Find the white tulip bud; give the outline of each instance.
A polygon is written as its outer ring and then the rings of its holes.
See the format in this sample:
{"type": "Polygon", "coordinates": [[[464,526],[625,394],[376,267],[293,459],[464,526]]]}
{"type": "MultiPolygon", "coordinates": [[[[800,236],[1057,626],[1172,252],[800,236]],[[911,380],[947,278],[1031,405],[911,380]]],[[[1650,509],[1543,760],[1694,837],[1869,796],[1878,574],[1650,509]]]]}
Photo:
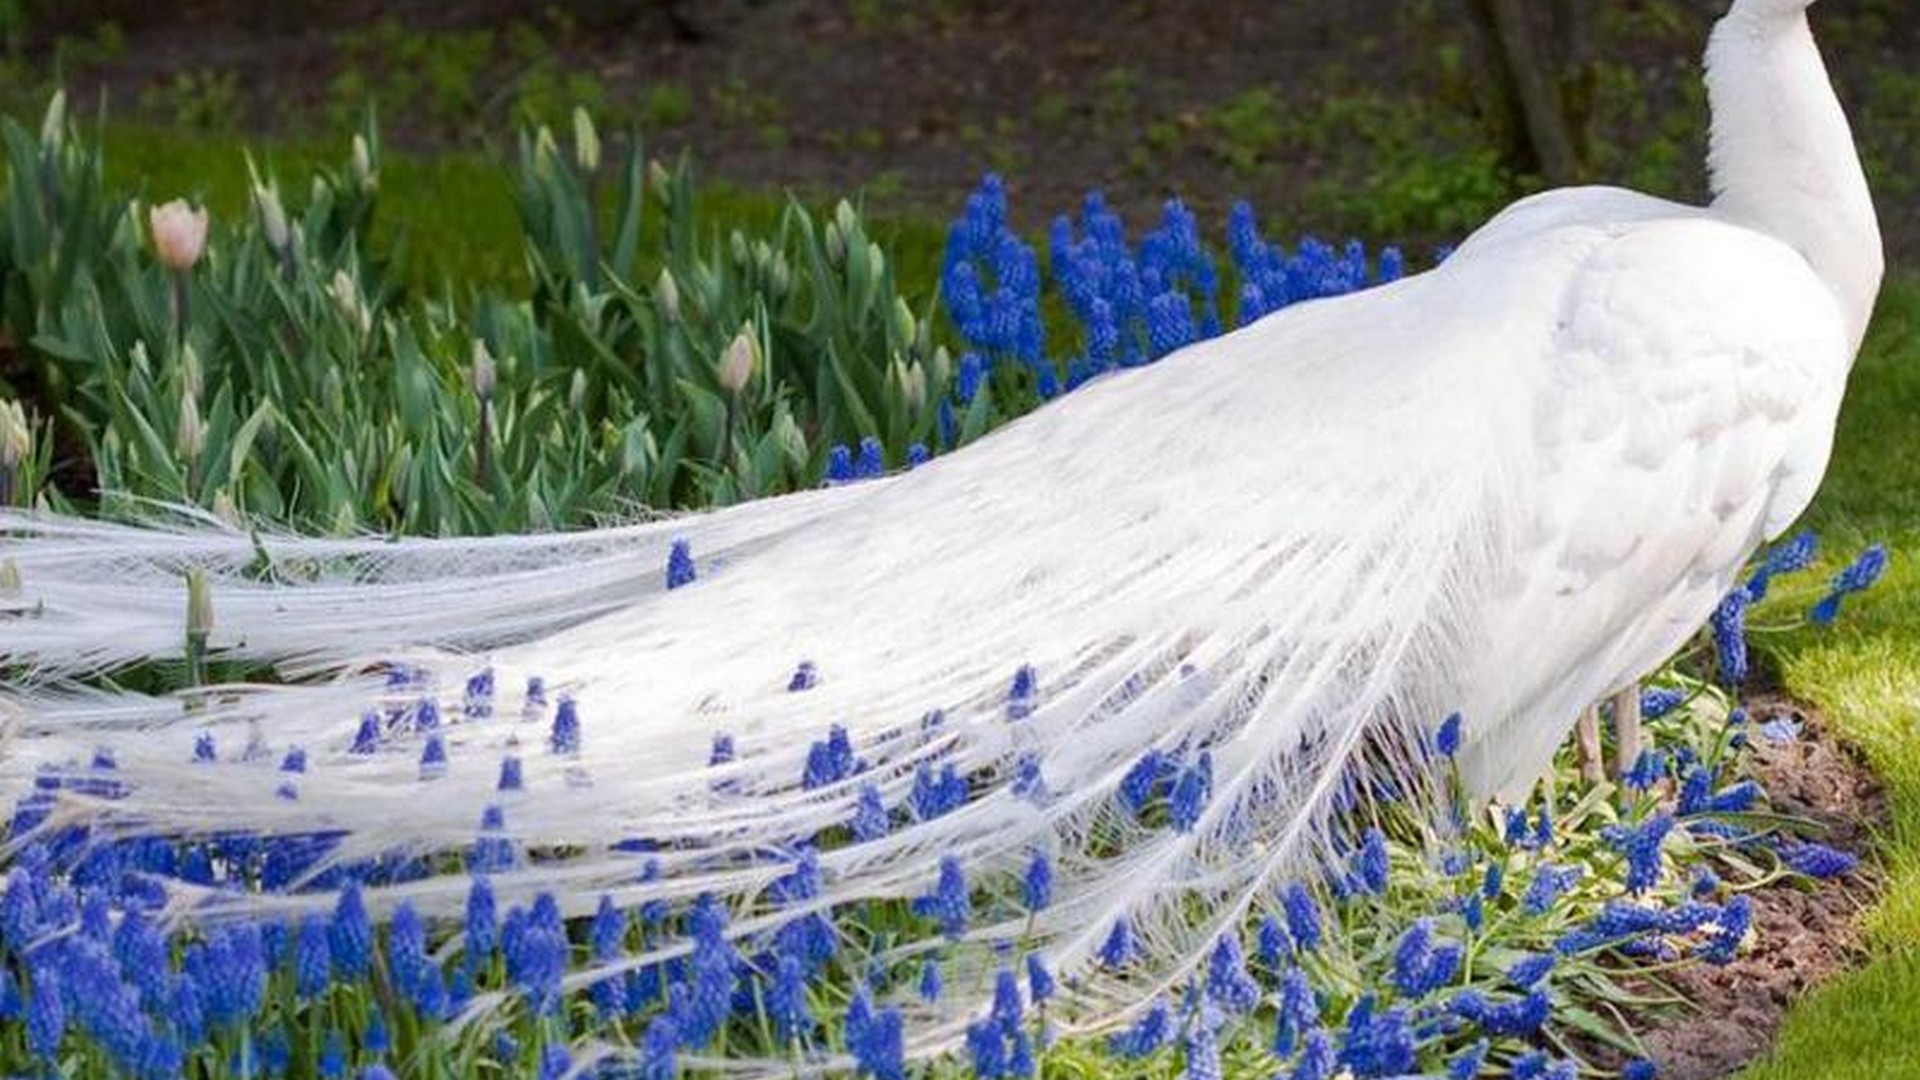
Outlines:
{"type": "Polygon", "coordinates": [[[894,328],[896,336],[903,346],[910,347],[914,344],[917,334],[917,322],[905,298],[896,296],[893,311],[894,328]]]}
{"type": "Polygon", "coordinates": [[[358,285],[343,267],[337,270],[329,286],[329,292],[344,315],[364,334],[371,330],[372,314],[362,298],[358,285]]]}
{"type": "Polygon", "coordinates": [[[226,487],[222,487],[215,494],[212,510],[216,517],[229,526],[237,530],[246,528],[246,523],[235,504],[230,492],[226,487]]]}
{"type": "Polygon", "coordinates": [[[0,561],[0,595],[18,594],[23,585],[22,576],[17,563],[12,557],[0,561]]]}
{"type": "Polygon", "coordinates": [[[572,412],[579,413],[584,407],[588,386],[588,381],[584,370],[576,369],[573,374],[570,385],[568,399],[569,407],[572,412]]]}
{"type": "Polygon", "coordinates": [[[32,431],[20,402],[8,401],[0,404],[0,467],[9,470],[16,468],[29,456],[32,446],[32,431]]]}
{"type": "Polygon", "coordinates": [[[744,326],[723,352],[718,368],[718,380],[722,388],[730,394],[737,395],[744,390],[758,365],[758,345],[750,326],[744,326]]]}
{"type": "Polygon", "coordinates": [[[57,152],[62,146],[65,130],[66,96],[63,88],[55,92],[44,115],[40,138],[42,148],[49,153],[57,152]]]}
{"type": "Polygon", "coordinates": [[[590,174],[596,172],[600,165],[602,153],[601,143],[590,115],[584,107],[576,106],[572,115],[576,160],[581,170],[590,174]]]}
{"type": "Polygon", "coordinates": [[[886,259],[883,251],[877,243],[870,243],[868,249],[869,274],[871,283],[877,288],[884,283],[886,269],[886,259]]]}
{"type": "Polygon", "coordinates": [[[773,300],[784,299],[791,287],[791,272],[789,263],[784,253],[777,253],[774,259],[769,281],[769,286],[773,300]]]}
{"type": "Polygon", "coordinates": [[[345,410],[344,392],[344,381],[338,365],[329,365],[322,382],[322,399],[330,411],[337,415],[345,410]]]}
{"type": "Polygon", "coordinates": [[[183,393],[176,431],[176,452],[188,462],[196,462],[205,448],[206,429],[200,415],[197,401],[191,393],[183,393]]]}
{"type": "Polygon", "coordinates": [[[490,401],[493,397],[497,383],[497,366],[495,361],[483,340],[477,338],[473,340],[472,355],[471,380],[475,394],[483,402],[490,401]]]}
{"type": "Polygon", "coordinates": [[[951,355],[945,345],[935,348],[930,364],[930,379],[934,386],[944,386],[951,377],[953,369],[951,355]]]}
{"type": "Polygon", "coordinates": [[[550,174],[559,155],[557,143],[549,127],[542,125],[536,130],[534,145],[535,166],[542,176],[550,174]]]}
{"type": "Polygon", "coordinates": [[[355,133],[351,141],[351,175],[357,187],[368,192],[378,188],[378,175],[373,164],[371,147],[364,135],[355,133]]]}
{"type": "Polygon", "coordinates": [[[210,636],[215,624],[211,586],[204,569],[197,566],[187,570],[188,603],[187,608],[187,633],[189,637],[203,643],[210,636]]]}
{"type": "Polygon", "coordinates": [[[276,253],[284,253],[291,241],[290,227],[286,212],[277,192],[277,186],[256,184],[254,188],[254,199],[261,218],[263,232],[269,246],[276,253]]]}
{"type": "Polygon", "coordinates": [[[204,252],[208,228],[208,214],[205,208],[193,209],[184,200],[177,199],[150,209],[149,220],[151,235],[157,257],[162,264],[172,271],[183,273],[192,269],[204,252]]]}
{"type": "Polygon", "coordinates": [[[837,203],[835,210],[835,222],[844,236],[851,238],[859,228],[859,218],[857,212],[847,200],[843,199],[837,203]]]}
{"type": "Polygon", "coordinates": [[[658,199],[665,203],[671,201],[672,194],[671,179],[670,175],[661,163],[656,159],[651,159],[648,165],[649,184],[658,199]]]}
{"type": "Polygon", "coordinates": [[[729,243],[731,255],[736,266],[744,269],[750,262],[750,253],[748,241],[741,231],[736,229],[731,232],[729,243]]]}
{"type": "Polygon", "coordinates": [[[774,420],[773,431],[777,444],[790,463],[796,468],[803,468],[808,463],[808,448],[806,438],[788,410],[783,407],[774,420]]]}
{"type": "Polygon", "coordinates": [[[844,263],[846,256],[846,244],[845,239],[837,223],[829,222],[824,232],[824,246],[829,264],[837,268],[844,263]]]}
{"type": "Polygon", "coordinates": [[[681,303],[678,285],[670,269],[663,268],[656,282],[655,291],[655,299],[661,316],[669,322],[678,322],[680,318],[681,303]]]}
{"type": "Polygon", "coordinates": [[[197,402],[203,397],[204,383],[203,366],[192,344],[187,342],[182,348],[180,358],[181,384],[185,393],[197,402]]]}
{"type": "Polygon", "coordinates": [[[907,366],[902,382],[902,395],[910,411],[917,413],[923,409],[927,398],[927,375],[925,369],[917,362],[907,366]]]}

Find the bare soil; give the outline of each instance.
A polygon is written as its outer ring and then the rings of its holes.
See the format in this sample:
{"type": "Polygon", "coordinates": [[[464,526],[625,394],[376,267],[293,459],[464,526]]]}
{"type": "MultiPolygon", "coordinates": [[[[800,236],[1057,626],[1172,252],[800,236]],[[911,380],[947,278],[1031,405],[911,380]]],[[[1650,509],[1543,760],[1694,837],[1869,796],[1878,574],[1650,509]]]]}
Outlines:
{"type": "Polygon", "coordinates": [[[1814,987],[1857,961],[1863,950],[1858,916],[1874,902],[1880,885],[1870,862],[1875,833],[1889,822],[1884,789],[1862,762],[1835,740],[1816,711],[1782,699],[1764,699],[1749,707],[1754,720],[1755,770],[1777,812],[1816,821],[1824,831],[1819,841],[1863,857],[1860,872],[1813,887],[1784,883],[1753,892],[1755,945],[1728,966],[1690,965],[1662,976],[1665,986],[1693,1003],[1684,1011],[1656,1018],[1640,1034],[1664,1080],[1717,1080],[1764,1056],[1791,1005],[1814,987]],[[1756,733],[1758,725],[1779,715],[1800,720],[1801,736],[1792,742],[1772,742],[1756,733]]]}

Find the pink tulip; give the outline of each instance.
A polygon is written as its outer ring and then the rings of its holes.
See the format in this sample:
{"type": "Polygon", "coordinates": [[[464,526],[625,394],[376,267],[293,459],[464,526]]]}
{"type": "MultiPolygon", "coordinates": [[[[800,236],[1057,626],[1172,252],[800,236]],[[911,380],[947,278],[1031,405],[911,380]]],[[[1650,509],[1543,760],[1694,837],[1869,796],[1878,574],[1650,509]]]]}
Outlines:
{"type": "Polygon", "coordinates": [[[150,227],[157,257],[164,266],[177,273],[185,273],[195,265],[204,251],[208,228],[208,215],[205,208],[193,209],[183,200],[177,199],[150,209],[150,227]]]}

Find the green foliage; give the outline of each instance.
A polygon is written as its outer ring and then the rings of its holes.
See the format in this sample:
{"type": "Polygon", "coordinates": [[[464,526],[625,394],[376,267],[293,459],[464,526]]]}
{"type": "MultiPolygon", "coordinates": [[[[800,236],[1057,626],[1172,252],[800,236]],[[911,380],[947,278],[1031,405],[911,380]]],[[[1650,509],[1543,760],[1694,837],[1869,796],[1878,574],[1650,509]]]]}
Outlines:
{"type": "Polygon", "coordinates": [[[348,126],[374,102],[390,114],[427,122],[447,131],[467,131],[480,121],[484,100],[481,77],[495,69],[497,39],[491,30],[429,31],[410,28],[390,15],[370,25],[343,32],[337,45],[345,62],[329,89],[336,126],[348,126]]]}
{"type": "Polygon", "coordinates": [[[1322,177],[1309,185],[1298,212],[1314,220],[1331,221],[1352,232],[1380,236],[1463,236],[1515,196],[1521,184],[1504,171],[1494,150],[1479,147],[1459,117],[1433,104],[1411,102],[1370,89],[1335,93],[1306,102],[1292,102],[1263,87],[1232,96],[1209,112],[1203,126],[1206,150],[1243,174],[1251,174],[1281,158],[1309,158],[1322,163],[1322,177]]]}
{"type": "Polygon", "coordinates": [[[643,127],[653,130],[683,126],[694,118],[694,96],[686,86],[676,83],[663,83],[649,87],[640,98],[640,119],[643,127]]]}
{"type": "Polygon", "coordinates": [[[101,156],[71,128],[57,122],[40,141],[15,125],[6,132],[13,165],[4,229],[9,319],[23,334],[61,418],[86,443],[110,512],[131,512],[134,498],[197,504],[224,514],[328,531],[374,529],[446,534],[564,527],[641,509],[707,505],[812,485],[832,444],[877,436],[896,465],[911,444],[937,442],[932,405],[946,397],[952,366],[930,343],[931,305],[909,303],[859,212],[844,202],[824,223],[793,203],[760,227],[746,221],[723,236],[705,221],[689,168],[648,167],[635,141],[610,151],[581,112],[566,151],[545,128],[523,135],[513,186],[531,292],[416,296],[367,241],[385,171],[376,130],[361,133],[365,152],[282,193],[271,175],[254,180],[247,212],[218,215],[204,260],[191,272],[184,326],[172,302],[173,279],[146,247],[143,211],[103,191],[101,156]],[[736,392],[720,382],[719,359],[736,347],[752,353],[752,377],[736,392]]]}
{"type": "Polygon", "coordinates": [[[1239,172],[1251,173],[1269,152],[1278,147],[1285,133],[1280,100],[1270,88],[1260,87],[1243,92],[1222,103],[1213,113],[1211,124],[1215,137],[1212,150],[1239,172]]]}
{"type": "Polygon", "coordinates": [[[176,71],[167,81],[144,88],[140,100],[140,112],[152,121],[175,129],[220,134],[238,131],[244,118],[238,73],[228,70],[176,71]]]}
{"type": "Polygon", "coordinates": [[[1910,165],[1920,153],[1920,74],[1904,68],[1890,67],[1875,71],[1862,92],[1860,106],[1855,110],[1858,127],[1875,132],[1875,138],[1863,147],[1865,163],[1871,185],[1880,204],[1892,207],[1907,207],[1920,200],[1920,179],[1910,165]]]}

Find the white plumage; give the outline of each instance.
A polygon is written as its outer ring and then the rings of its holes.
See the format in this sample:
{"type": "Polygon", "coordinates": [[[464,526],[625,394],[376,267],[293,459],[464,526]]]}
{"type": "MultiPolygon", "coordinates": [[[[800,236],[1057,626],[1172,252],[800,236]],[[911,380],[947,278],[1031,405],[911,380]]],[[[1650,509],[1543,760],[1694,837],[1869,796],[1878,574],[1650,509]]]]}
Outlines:
{"type": "MultiPolygon", "coordinates": [[[[1057,901],[1032,928],[1054,965],[1081,975],[1087,1027],[1114,1024],[1192,966],[1216,934],[1289,877],[1310,872],[1349,766],[1416,769],[1406,749],[1450,711],[1465,713],[1467,774],[1484,794],[1525,790],[1586,704],[1650,671],[1702,623],[1757,545],[1792,522],[1815,492],[1881,272],[1879,237],[1851,140],[1797,1],[1739,0],[1710,53],[1716,202],[1701,210],[1607,188],[1552,192],[1512,206],[1434,271],[1359,295],[1298,306],[1144,369],[1112,375],[912,474],[584,535],[436,541],[254,541],[205,522],[171,532],[17,515],[0,521],[26,587],[4,637],[13,735],[0,771],[0,798],[24,792],[38,767],[115,746],[127,798],[67,801],[63,814],[163,833],[344,831],[341,858],[393,848],[446,849],[469,843],[505,752],[525,755],[529,793],[505,804],[516,841],[575,853],[501,876],[508,896],[551,888],[577,914],[608,892],[624,904],[710,892],[736,901],[739,935],[779,921],[753,900],[786,867],[768,853],[852,816],[863,783],[901,805],[921,761],[974,776],[974,797],[955,812],[825,853],[821,904],[925,893],[945,855],[977,874],[1016,873],[1035,848],[1057,859],[1057,901]],[[536,674],[577,698],[585,735],[578,757],[548,755],[508,693],[496,719],[450,725],[447,775],[420,786],[417,743],[367,758],[347,753],[363,709],[390,701],[375,663],[417,664],[449,717],[467,675],[490,664],[505,688],[536,674]],[[70,677],[179,650],[186,565],[215,576],[216,647],[314,677],[299,687],[231,688],[193,703],[77,689],[70,677]],[[1115,788],[1146,751],[1210,753],[1213,795],[1190,830],[1144,828],[1116,808],[1115,788]],[[310,753],[297,800],[276,799],[273,764],[208,770],[187,764],[195,732],[310,753]],[[806,791],[799,783],[811,744],[841,723],[868,767],[858,778],[806,791]],[[1086,962],[1119,916],[1141,928],[1153,977],[1108,978],[1086,962]],[[700,581],[669,594],[660,581],[670,542],[683,537],[700,562],[700,581]],[[660,877],[642,884],[614,841],[637,836],[662,845],[660,877]],[[1040,686],[1031,717],[1008,718],[1008,687],[1025,664],[1040,686]],[[1014,792],[1022,764],[1038,763],[1045,795],[1014,792]],[[710,738],[727,733],[738,760],[709,768],[710,738]],[[799,661],[818,665],[818,687],[788,692],[799,661]]],[[[915,1049],[949,1045],[975,1001],[962,992],[916,1010],[915,1049]]],[[[465,882],[444,877],[395,887],[374,900],[452,911],[465,882]]],[[[230,906],[317,905],[325,898],[248,897],[230,906]]]]}

